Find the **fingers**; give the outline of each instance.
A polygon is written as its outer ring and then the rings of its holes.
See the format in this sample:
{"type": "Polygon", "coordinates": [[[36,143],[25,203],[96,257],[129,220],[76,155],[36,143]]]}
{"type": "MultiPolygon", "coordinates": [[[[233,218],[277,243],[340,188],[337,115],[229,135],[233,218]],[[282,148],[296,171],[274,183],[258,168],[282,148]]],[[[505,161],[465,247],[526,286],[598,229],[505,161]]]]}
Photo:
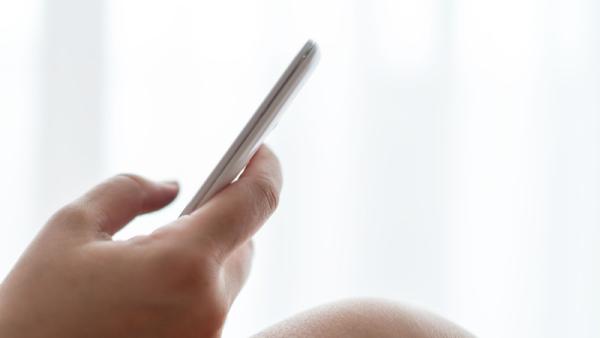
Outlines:
{"type": "Polygon", "coordinates": [[[64,208],[58,213],[87,224],[77,224],[78,228],[86,226],[90,230],[97,231],[112,235],[138,215],[159,209],[170,203],[176,197],[179,188],[176,183],[156,183],[135,175],[123,174],[114,177],[95,187],[79,199],[64,208]]]}
{"type": "Polygon", "coordinates": [[[248,165],[246,169],[239,179],[230,185],[193,213],[178,220],[186,229],[187,237],[193,240],[205,242],[207,238],[213,243],[216,256],[222,259],[242,244],[248,241],[251,237],[274,211],[277,206],[282,183],[281,171],[279,161],[271,150],[265,146],[261,146],[248,165]]]}
{"type": "Polygon", "coordinates": [[[240,247],[235,250],[225,261],[222,272],[225,273],[226,290],[229,300],[229,305],[231,305],[241,290],[248,278],[251,268],[251,264],[253,256],[253,245],[252,241],[248,241],[240,247]]]}

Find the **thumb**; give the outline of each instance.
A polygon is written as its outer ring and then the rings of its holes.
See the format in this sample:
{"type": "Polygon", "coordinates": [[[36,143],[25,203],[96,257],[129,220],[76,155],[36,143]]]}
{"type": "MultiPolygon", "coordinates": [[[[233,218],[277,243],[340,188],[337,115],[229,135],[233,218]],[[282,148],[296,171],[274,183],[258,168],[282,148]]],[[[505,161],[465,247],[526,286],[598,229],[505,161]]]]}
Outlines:
{"type": "Polygon", "coordinates": [[[95,187],[83,196],[61,209],[55,216],[61,219],[59,223],[107,234],[111,236],[123,227],[138,215],[160,209],[168,204],[176,197],[179,188],[176,182],[160,183],[153,182],[136,175],[122,174],[113,177],[95,187]]]}
{"type": "Polygon", "coordinates": [[[276,209],[282,184],[282,178],[280,164],[274,153],[267,146],[261,146],[248,165],[238,180],[228,186],[205,204],[191,214],[180,218],[176,222],[185,225],[185,231],[186,241],[191,241],[195,246],[209,238],[216,246],[216,255],[221,259],[225,258],[236,249],[248,241],[276,209]]]}

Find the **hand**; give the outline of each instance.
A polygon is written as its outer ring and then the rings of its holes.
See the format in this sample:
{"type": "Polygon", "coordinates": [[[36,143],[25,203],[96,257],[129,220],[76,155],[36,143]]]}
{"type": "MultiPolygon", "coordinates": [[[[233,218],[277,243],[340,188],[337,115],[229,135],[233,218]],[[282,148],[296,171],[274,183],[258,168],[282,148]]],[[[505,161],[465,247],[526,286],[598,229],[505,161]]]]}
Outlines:
{"type": "Polygon", "coordinates": [[[263,146],[254,157],[241,177],[192,214],[182,217],[147,236],[141,236],[125,241],[112,241],[111,236],[138,215],[159,209],[170,203],[177,196],[178,186],[173,183],[155,183],[134,175],[119,175],[101,184],[82,197],[58,211],[43,228],[0,287],[0,336],[16,338],[121,337],[218,337],[230,307],[244,283],[249,272],[252,253],[251,237],[276,208],[281,184],[281,175],[278,161],[271,151],[263,146]]]}

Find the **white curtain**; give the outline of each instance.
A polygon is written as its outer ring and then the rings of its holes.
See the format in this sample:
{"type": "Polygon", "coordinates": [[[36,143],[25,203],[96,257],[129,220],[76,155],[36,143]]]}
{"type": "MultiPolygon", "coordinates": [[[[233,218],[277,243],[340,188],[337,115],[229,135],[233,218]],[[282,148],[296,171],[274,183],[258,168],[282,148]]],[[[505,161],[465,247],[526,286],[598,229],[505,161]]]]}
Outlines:
{"type": "Polygon", "coordinates": [[[261,1],[122,1],[30,0],[0,3],[0,123],[2,235],[0,239],[0,272],[4,275],[51,212],[104,177],[120,172],[136,172],[156,179],[177,178],[184,188],[173,207],[137,220],[118,237],[148,232],[176,217],[306,38],[313,38],[322,46],[321,62],[268,141],[280,156],[284,169],[285,186],[280,208],[256,238],[257,249],[252,276],[230,315],[225,334],[228,338],[247,335],[305,308],[344,297],[377,296],[423,306],[450,318],[482,337],[600,337],[600,71],[600,3],[590,0],[493,0],[261,1]]]}

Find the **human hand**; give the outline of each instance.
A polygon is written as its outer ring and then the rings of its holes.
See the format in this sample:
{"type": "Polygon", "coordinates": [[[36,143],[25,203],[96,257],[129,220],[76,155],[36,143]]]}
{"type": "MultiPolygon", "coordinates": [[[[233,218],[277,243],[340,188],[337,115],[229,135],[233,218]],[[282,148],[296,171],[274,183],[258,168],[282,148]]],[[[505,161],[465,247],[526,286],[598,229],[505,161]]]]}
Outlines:
{"type": "Polygon", "coordinates": [[[274,154],[264,145],[256,154],[241,177],[193,213],[182,217],[146,236],[140,236],[124,241],[113,241],[111,236],[138,215],[162,208],[174,199],[178,191],[177,184],[155,183],[134,175],[119,175],[97,186],[82,197],[58,211],[43,228],[0,287],[0,336],[13,338],[122,337],[218,337],[230,307],[244,283],[249,272],[252,253],[251,237],[276,208],[281,184],[281,174],[279,164],[274,154]]]}

